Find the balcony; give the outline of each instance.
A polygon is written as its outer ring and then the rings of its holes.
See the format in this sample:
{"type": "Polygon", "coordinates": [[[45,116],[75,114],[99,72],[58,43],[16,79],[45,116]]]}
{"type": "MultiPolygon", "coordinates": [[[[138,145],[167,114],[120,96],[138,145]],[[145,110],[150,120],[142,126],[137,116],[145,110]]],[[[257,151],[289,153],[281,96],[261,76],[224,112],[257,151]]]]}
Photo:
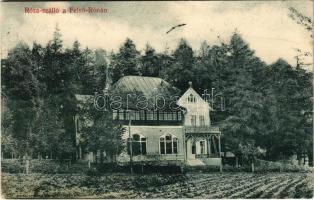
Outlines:
{"type": "Polygon", "coordinates": [[[221,133],[219,129],[219,127],[211,126],[185,126],[185,129],[186,133],[208,133],[219,134],[221,133]]]}

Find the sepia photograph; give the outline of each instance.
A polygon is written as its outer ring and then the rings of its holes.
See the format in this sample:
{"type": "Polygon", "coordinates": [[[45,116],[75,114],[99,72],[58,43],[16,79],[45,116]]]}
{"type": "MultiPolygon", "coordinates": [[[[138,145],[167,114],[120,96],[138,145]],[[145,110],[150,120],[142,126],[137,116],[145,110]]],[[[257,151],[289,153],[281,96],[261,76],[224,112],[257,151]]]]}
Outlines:
{"type": "Polygon", "coordinates": [[[1,199],[312,199],[314,186],[313,144],[313,1],[309,0],[283,1],[77,1],[0,1],[1,56],[1,199]]]}

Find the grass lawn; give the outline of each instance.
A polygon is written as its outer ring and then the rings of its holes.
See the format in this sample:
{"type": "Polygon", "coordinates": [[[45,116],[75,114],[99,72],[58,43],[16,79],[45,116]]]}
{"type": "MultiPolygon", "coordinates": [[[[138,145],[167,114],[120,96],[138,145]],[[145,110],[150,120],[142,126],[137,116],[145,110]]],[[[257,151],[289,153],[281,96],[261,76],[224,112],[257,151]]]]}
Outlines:
{"type": "Polygon", "coordinates": [[[311,173],[256,173],[230,172],[228,173],[196,173],[171,175],[167,174],[147,174],[143,175],[139,174],[132,175],[128,174],[110,174],[99,176],[92,176],[77,174],[57,174],[53,175],[47,174],[14,174],[2,173],[2,193],[5,198],[106,198],[311,198],[313,195],[313,182],[314,178],[311,173]]]}

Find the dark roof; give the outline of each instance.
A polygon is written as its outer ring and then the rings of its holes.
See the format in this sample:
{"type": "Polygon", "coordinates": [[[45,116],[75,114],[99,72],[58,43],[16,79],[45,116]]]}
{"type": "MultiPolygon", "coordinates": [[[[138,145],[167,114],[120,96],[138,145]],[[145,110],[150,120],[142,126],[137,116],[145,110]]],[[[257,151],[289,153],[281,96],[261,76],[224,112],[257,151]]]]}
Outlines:
{"type": "Polygon", "coordinates": [[[117,92],[140,92],[144,95],[148,97],[150,97],[154,92],[154,90],[162,93],[161,94],[166,96],[176,94],[180,92],[180,90],[172,86],[166,81],[160,78],[154,77],[134,76],[124,76],[115,83],[112,88],[112,91],[117,92]]]}
{"type": "Polygon", "coordinates": [[[133,76],[125,76],[120,79],[114,84],[109,92],[113,95],[117,95],[122,96],[123,100],[123,103],[125,103],[125,99],[126,95],[145,96],[150,102],[151,104],[152,99],[156,98],[156,96],[161,96],[166,100],[166,104],[165,107],[167,107],[170,102],[168,101],[172,100],[172,102],[175,96],[179,97],[180,93],[179,89],[171,85],[166,81],[160,78],[155,77],[133,76]]]}

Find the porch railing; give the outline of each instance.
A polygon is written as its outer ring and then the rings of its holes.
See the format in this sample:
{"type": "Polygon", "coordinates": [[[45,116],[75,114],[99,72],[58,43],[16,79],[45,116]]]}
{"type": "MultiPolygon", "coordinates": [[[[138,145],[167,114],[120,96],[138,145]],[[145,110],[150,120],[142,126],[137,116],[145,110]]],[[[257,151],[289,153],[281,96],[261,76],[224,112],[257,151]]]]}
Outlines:
{"type": "Polygon", "coordinates": [[[196,153],[195,158],[219,158],[219,154],[217,153],[215,154],[197,154],[196,153]]]}
{"type": "Polygon", "coordinates": [[[219,127],[213,126],[185,126],[185,131],[188,133],[220,133],[220,131],[219,127]]]}
{"type": "MultiPolygon", "coordinates": [[[[182,154],[148,154],[146,155],[133,155],[132,158],[133,162],[148,161],[152,162],[159,161],[183,161],[184,159],[184,155],[182,154]]],[[[119,157],[118,160],[121,162],[129,162],[129,155],[124,155],[123,157],[119,157]]]]}

